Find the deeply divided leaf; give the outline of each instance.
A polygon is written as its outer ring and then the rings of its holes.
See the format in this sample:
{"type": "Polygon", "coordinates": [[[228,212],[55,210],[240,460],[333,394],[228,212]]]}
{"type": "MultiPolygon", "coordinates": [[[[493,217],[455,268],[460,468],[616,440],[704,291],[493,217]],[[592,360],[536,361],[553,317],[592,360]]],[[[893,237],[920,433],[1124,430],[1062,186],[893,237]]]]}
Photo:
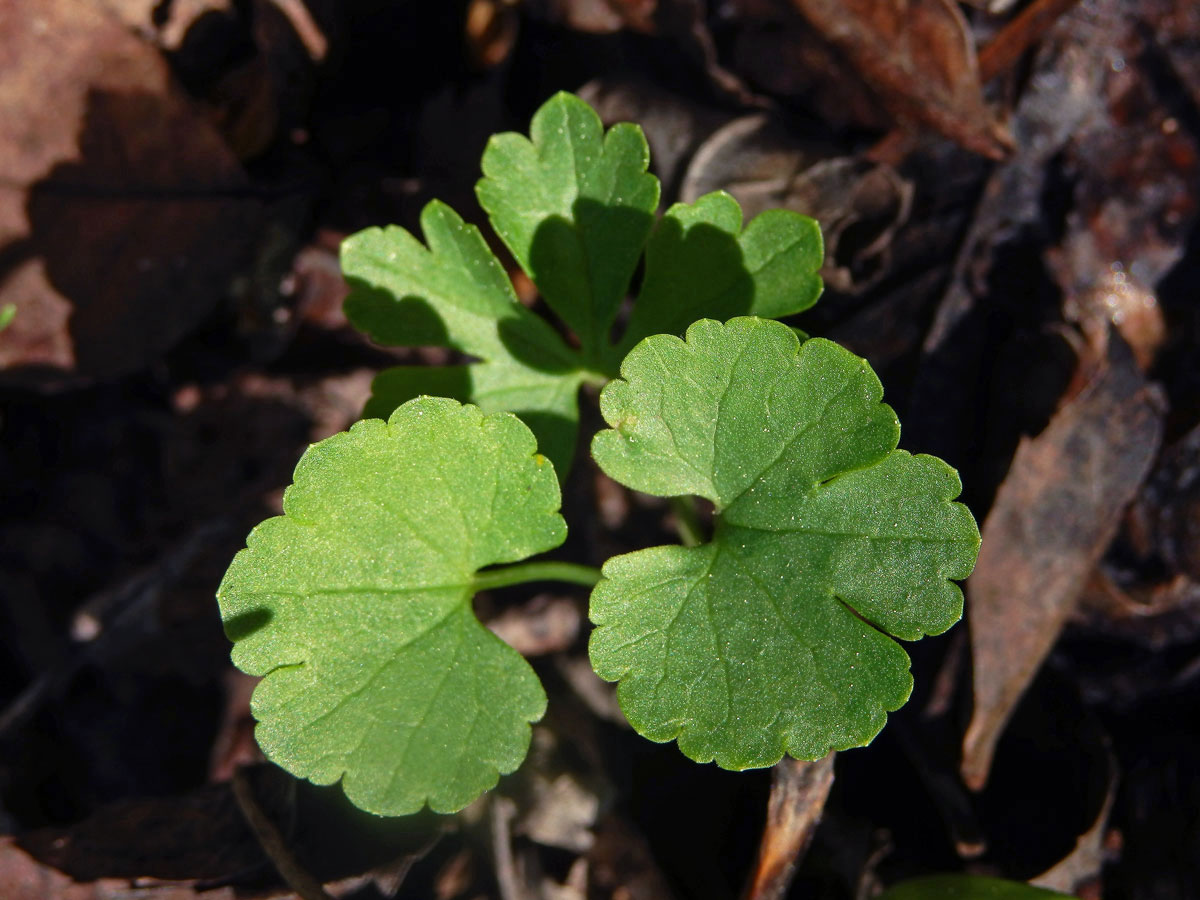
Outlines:
{"type": "Polygon", "coordinates": [[[698,318],[726,319],[747,314],[777,319],[812,307],[823,289],[818,272],[823,262],[823,241],[816,221],[786,210],[763,211],[742,231],[742,212],[736,200],[722,191],[700,197],[694,204],[674,204],[663,216],[647,245],[645,277],[620,347],[621,357],[641,339],[652,334],[681,334],[698,318]]]}
{"type": "Polygon", "coordinates": [[[448,396],[476,404],[486,412],[511,411],[535,425],[540,445],[547,456],[565,468],[573,446],[578,416],[575,394],[582,378],[576,358],[545,320],[520,305],[505,272],[475,227],[464,223],[451,208],[434,200],[422,211],[421,222],[428,248],[399,226],[367,229],[344,241],[340,260],[351,289],[344,308],[355,325],[381,344],[451,347],[479,358],[480,362],[448,370],[402,367],[386,370],[377,378],[367,415],[385,417],[404,401],[424,393],[448,396]]]}
{"type": "Polygon", "coordinates": [[[586,359],[598,366],[610,330],[642,252],[659,200],[659,181],[647,172],[650,151],[640,127],[622,123],[605,132],[597,113],[579,98],[561,92],[540,108],[532,119],[529,138],[510,132],[490,139],[481,163],[485,177],[477,184],[477,197],[489,216],[492,226],[539,289],[547,303],[579,337],[586,359]]]}
{"type": "Polygon", "coordinates": [[[516,417],[488,414],[448,399],[424,397],[401,405],[387,422],[368,420],[311,447],[297,467],[294,483],[284,495],[284,514],[256,527],[220,584],[219,603],[237,666],[249,674],[265,676],[252,697],[258,741],[268,757],[291,773],[323,785],[341,780],[348,798],[365,810],[388,815],[411,813],[427,802],[436,812],[460,809],[521,763],[530,741],[530,724],[544,714],[545,694],[527,662],[480,624],[471,611],[474,575],[484,566],[517,561],[560,545],[565,537],[557,482],[551,464],[536,452],[534,436],[516,417]]]}
{"type": "Polygon", "coordinates": [[[601,677],[620,682],[617,698],[636,730],[656,742],[677,739],[685,755],[734,769],[772,765],[785,753],[805,760],[869,742],[912,691],[908,657],[891,636],[909,639],[944,631],[961,616],[962,596],[952,579],[964,579],[972,569],[980,539],[968,509],[953,501],[961,489],[956,473],[940,460],[896,450],[900,427],[867,363],[829,341],[814,339],[801,345],[789,327],[749,316],[721,324],[705,319],[688,329],[686,342],[669,335],[652,336],[636,346],[600,397],[603,416],[611,428],[596,435],[592,454],[607,474],[633,489],[664,496],[695,495],[713,501],[716,521],[711,542],[698,547],[657,547],[610,559],[592,596],[592,662],[601,677]]]}
{"type": "Polygon", "coordinates": [[[597,115],[579,98],[558,93],[534,115],[530,137],[502,133],[488,143],[477,193],[494,229],[576,341],[568,345],[548,322],[520,304],[501,266],[477,230],[436,200],[425,209],[420,220],[427,247],[402,228],[369,229],[345,241],[341,261],[352,290],[345,304],[350,321],[380,343],[403,346],[443,346],[478,359],[447,368],[402,367],[386,370],[377,378],[367,414],[385,416],[400,403],[422,393],[442,394],[477,404],[486,411],[512,410],[526,420],[561,473],[566,471],[576,435],[578,387],[585,382],[601,383],[617,375],[619,362],[636,342],[650,333],[680,334],[693,320],[749,314],[776,317],[798,312],[813,304],[821,291],[822,242],[815,221],[783,209],[762,213],[743,229],[741,209],[733,198],[721,192],[673,207],[654,225],[660,186],[647,170],[648,149],[640,128],[624,123],[605,132],[597,115]],[[614,337],[613,328],[644,250],[645,274],[623,335],[614,337]]]}

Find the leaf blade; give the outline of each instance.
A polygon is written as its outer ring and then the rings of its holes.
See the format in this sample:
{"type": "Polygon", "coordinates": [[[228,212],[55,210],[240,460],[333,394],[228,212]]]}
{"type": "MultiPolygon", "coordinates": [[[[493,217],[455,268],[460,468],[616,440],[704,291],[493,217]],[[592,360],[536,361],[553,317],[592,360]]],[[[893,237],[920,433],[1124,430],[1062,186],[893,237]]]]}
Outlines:
{"type": "Polygon", "coordinates": [[[628,325],[619,345],[618,358],[623,357],[640,339],[653,334],[682,334],[691,323],[703,317],[723,321],[741,314],[777,318],[801,312],[815,304],[824,287],[818,273],[825,259],[820,227],[810,218],[788,210],[769,210],[758,215],[743,229],[741,207],[731,195],[720,191],[701,196],[693,204],[677,203],[667,210],[651,235],[646,247],[646,274],[628,325]]]}
{"type": "Polygon", "coordinates": [[[515,133],[492,136],[483,156],[483,173],[475,191],[494,228],[556,314],[579,336],[585,358],[592,366],[601,363],[607,336],[641,254],[659,199],[659,181],[646,171],[650,154],[640,128],[620,123],[605,133],[596,112],[579,98],[559,92],[534,113],[529,138],[515,133]]]}
{"type": "Polygon", "coordinates": [[[366,413],[385,417],[402,402],[422,394],[445,395],[481,406],[487,412],[506,410],[525,415],[560,472],[568,471],[578,415],[574,393],[584,377],[578,355],[569,350],[547,322],[520,304],[505,273],[476,227],[466,224],[450,207],[433,200],[422,212],[421,221],[428,247],[399,226],[361,231],[343,242],[342,268],[352,289],[344,304],[349,321],[376,341],[387,345],[449,347],[480,358],[481,362],[462,367],[390,370],[378,378],[366,413]],[[528,388],[517,392],[512,405],[501,406],[494,397],[502,387],[511,391],[516,384],[528,388]]]}
{"type": "Polygon", "coordinates": [[[341,779],[349,799],[368,811],[392,816],[414,811],[426,802],[439,812],[459,809],[521,762],[529,742],[529,724],[544,712],[545,694],[527,662],[487,631],[470,613],[471,579],[479,567],[518,560],[559,545],[566,535],[558,510],[559,493],[552,466],[535,453],[534,436],[513,415],[488,415],[450,400],[422,397],[399,408],[387,423],[369,420],[309,448],[285,497],[285,514],[260,524],[231,565],[217,594],[224,621],[234,643],[234,663],[250,674],[265,676],[253,696],[259,741],[269,758],[295,774],[325,785],[341,779]],[[459,755],[447,766],[448,747],[459,755]]]}
{"type": "Polygon", "coordinates": [[[978,550],[978,529],[966,508],[952,502],[961,489],[955,472],[938,460],[897,451],[898,424],[867,364],[831,342],[816,339],[800,344],[789,328],[777,322],[746,318],[693,324],[684,340],[662,334],[643,340],[622,365],[622,377],[601,393],[602,413],[611,427],[593,440],[593,456],[605,472],[633,489],[669,496],[692,493],[711,499],[717,512],[712,542],[695,548],[661,547],[610,559],[592,596],[592,660],[600,676],[620,682],[617,695],[631,724],[651,740],[678,740],[681,751],[694,759],[737,769],[775,764],[785,752],[804,760],[868,743],[912,691],[907,655],[889,635],[911,639],[945,630],[961,616],[962,594],[950,580],[968,575],[978,550]]]}

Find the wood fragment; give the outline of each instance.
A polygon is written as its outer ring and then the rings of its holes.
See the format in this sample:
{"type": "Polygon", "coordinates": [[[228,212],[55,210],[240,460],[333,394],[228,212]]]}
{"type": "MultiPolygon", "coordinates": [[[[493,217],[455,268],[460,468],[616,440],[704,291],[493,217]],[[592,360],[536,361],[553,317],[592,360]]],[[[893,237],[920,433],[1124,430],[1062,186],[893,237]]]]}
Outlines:
{"type": "Polygon", "coordinates": [[[819,823],[833,782],[836,751],[831,751],[825,758],[814,761],[801,761],[786,757],[772,768],[772,784],[768,805],[767,819],[755,867],[742,894],[742,900],[779,900],[784,897],[819,823]]]}

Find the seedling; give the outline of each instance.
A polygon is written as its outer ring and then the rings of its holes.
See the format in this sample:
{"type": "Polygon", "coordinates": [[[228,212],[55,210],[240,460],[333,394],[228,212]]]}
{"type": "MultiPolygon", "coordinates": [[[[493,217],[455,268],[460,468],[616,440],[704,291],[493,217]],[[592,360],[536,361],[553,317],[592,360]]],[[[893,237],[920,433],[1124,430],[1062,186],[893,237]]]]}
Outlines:
{"type": "Polygon", "coordinates": [[[869,743],[912,690],[908,657],[892,637],[912,640],[947,629],[961,616],[962,596],[954,581],[970,574],[980,540],[954,471],[938,459],[898,451],[899,424],[868,364],[830,341],[808,338],[773,318],[804,310],[819,296],[822,249],[817,224],[790,211],[764,212],[743,229],[740,207],[723,192],[672,207],[654,224],[659,191],[640,129],[621,124],[604,133],[596,113],[574,96],[559,93],[535,114],[530,139],[506,133],[489,142],[477,194],[494,228],[572,339],[522,304],[479,231],[436,200],[421,215],[425,244],[399,227],[366,230],[343,247],[350,319],[379,342],[450,347],[479,360],[446,368],[397,367],[377,376],[365,420],[307,450],[284,497],[284,515],[258,525],[231,565],[217,595],[238,668],[263,678],[252,701],[263,752],[289,772],[323,785],[340,781],[354,804],[381,815],[459,810],[520,765],[547,699],[530,665],[473,617],[471,598],[483,589],[546,579],[592,586],[590,659],[601,678],[617,682],[620,706],[638,733],[729,769],[770,766],[787,754],[806,760],[869,743]],[[590,455],[605,473],[628,488],[669,498],[705,497],[715,509],[710,539],[617,555],[599,570],[567,562],[528,559],[564,542],[559,485],[577,435],[579,389],[601,384],[600,409],[609,427],[593,437],[590,455]],[[611,336],[640,259],[645,272],[622,332],[611,336]]]}

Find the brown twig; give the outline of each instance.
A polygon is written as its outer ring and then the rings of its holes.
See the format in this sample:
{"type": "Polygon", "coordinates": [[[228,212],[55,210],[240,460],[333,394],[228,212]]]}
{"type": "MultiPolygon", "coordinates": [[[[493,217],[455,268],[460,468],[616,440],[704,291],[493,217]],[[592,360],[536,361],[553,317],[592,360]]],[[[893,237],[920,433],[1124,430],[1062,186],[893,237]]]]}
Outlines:
{"type": "Polygon", "coordinates": [[[835,752],[830,752],[825,758],[815,761],[799,761],[786,757],[772,769],[772,785],[769,799],[766,825],[760,844],[757,862],[742,895],[742,900],[779,900],[784,897],[820,820],[833,781],[835,752]]]}
{"type": "Polygon", "coordinates": [[[335,900],[324,889],[320,882],[300,864],[288,846],[282,834],[259,803],[250,782],[245,768],[239,768],[234,773],[230,781],[234,796],[244,817],[265,853],[269,858],[287,885],[303,900],[335,900]]]}

